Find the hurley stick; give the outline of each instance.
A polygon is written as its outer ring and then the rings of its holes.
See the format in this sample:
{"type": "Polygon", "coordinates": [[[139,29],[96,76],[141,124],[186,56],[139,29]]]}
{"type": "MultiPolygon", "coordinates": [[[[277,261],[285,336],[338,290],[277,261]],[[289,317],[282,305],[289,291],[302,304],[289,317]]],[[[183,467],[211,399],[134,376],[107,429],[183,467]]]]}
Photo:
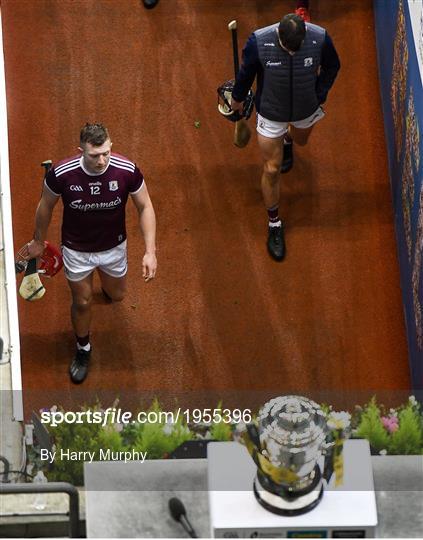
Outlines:
{"type": "MultiPolygon", "coordinates": [[[[248,143],[251,136],[251,132],[246,120],[243,118],[235,123],[234,138],[234,143],[237,147],[241,148],[245,147],[248,143]]],[[[235,79],[236,79],[239,69],[238,39],[237,34],[237,23],[235,19],[228,24],[228,28],[231,33],[232,39],[233,58],[235,79]]]]}

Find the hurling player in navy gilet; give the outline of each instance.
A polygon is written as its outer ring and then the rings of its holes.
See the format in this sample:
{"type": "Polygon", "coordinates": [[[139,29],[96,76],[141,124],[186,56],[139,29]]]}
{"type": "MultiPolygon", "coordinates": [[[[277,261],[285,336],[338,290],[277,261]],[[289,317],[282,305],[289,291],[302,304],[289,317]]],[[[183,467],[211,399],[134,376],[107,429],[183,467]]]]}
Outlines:
{"type": "Polygon", "coordinates": [[[262,155],[263,165],[261,180],[261,187],[268,218],[267,248],[270,255],[275,261],[283,261],[286,251],[284,232],[284,225],[279,215],[280,181],[279,172],[286,173],[292,168],[294,160],[293,144],[300,146],[306,145],[316,123],[324,118],[325,113],[322,107],[337,76],[340,66],[338,54],[328,33],[323,27],[304,21],[309,19],[308,2],[298,2],[296,13],[287,14],[277,23],[255,30],[249,37],[243,50],[242,63],[233,88],[231,106],[233,111],[242,111],[244,102],[255,79],[257,80],[255,103],[257,114],[257,122],[256,126],[258,145],[262,155]]]}
{"type": "Polygon", "coordinates": [[[79,154],[55,164],[46,177],[42,197],[36,211],[34,239],[28,244],[28,258],[41,255],[54,208],[60,197],[63,204],[62,249],[65,272],[72,295],[71,317],[76,339],[76,352],[70,367],[70,378],[75,383],[81,383],[87,376],[91,350],[90,336],[91,304],[93,293],[93,271],[97,270],[105,298],[110,302],[122,300],[126,289],[127,256],[126,243],[125,206],[130,195],[139,213],[141,231],[144,238],[146,250],[142,263],[144,280],[148,281],[155,277],[157,262],[155,252],[155,241],[156,225],[154,209],[142,174],[135,164],[123,156],[111,152],[112,144],[107,128],[100,124],[85,124],[80,133],[79,154]]]}

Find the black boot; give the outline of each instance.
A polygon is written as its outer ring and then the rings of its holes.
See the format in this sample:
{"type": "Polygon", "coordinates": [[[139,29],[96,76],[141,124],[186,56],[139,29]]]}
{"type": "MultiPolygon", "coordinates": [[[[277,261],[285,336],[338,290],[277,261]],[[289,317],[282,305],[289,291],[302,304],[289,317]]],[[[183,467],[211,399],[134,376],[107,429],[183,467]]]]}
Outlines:
{"type": "Polygon", "coordinates": [[[143,0],[144,7],[147,9],[151,9],[155,7],[158,4],[159,0],[143,0]]]}
{"type": "Polygon", "coordinates": [[[89,361],[91,356],[91,351],[86,351],[82,349],[77,349],[75,356],[70,366],[69,371],[71,380],[75,384],[80,384],[87,378],[89,361]]]}
{"type": "Polygon", "coordinates": [[[268,232],[268,236],[267,245],[269,253],[275,261],[282,261],[285,256],[286,249],[284,237],[283,225],[276,227],[269,227],[268,232]]]}

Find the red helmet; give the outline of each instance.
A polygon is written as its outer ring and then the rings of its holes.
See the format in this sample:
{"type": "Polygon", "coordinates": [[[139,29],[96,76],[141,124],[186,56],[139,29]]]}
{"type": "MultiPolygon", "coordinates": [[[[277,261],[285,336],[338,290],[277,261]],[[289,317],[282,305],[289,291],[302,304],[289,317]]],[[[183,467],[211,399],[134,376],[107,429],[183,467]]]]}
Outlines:
{"type": "MultiPolygon", "coordinates": [[[[47,277],[53,277],[63,266],[63,260],[62,255],[59,249],[48,241],[44,242],[45,247],[43,252],[39,259],[39,264],[37,272],[46,276],[47,277]]],[[[15,267],[16,273],[20,273],[26,270],[28,263],[26,256],[26,244],[18,253],[15,262],[15,267]]]]}
{"type": "Polygon", "coordinates": [[[63,266],[63,260],[62,255],[59,249],[48,241],[44,241],[45,248],[43,253],[40,258],[38,272],[43,274],[48,277],[53,277],[57,273],[58,273],[63,266]]]}

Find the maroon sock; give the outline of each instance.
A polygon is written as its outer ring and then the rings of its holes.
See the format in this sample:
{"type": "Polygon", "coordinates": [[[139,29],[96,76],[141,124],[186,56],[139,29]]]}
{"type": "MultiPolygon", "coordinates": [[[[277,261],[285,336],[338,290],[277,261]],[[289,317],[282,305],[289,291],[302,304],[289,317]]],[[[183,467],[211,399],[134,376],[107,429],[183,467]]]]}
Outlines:
{"type": "Polygon", "coordinates": [[[270,224],[271,223],[276,223],[281,220],[280,219],[278,211],[278,205],[276,205],[266,210],[267,211],[270,224]]]}

